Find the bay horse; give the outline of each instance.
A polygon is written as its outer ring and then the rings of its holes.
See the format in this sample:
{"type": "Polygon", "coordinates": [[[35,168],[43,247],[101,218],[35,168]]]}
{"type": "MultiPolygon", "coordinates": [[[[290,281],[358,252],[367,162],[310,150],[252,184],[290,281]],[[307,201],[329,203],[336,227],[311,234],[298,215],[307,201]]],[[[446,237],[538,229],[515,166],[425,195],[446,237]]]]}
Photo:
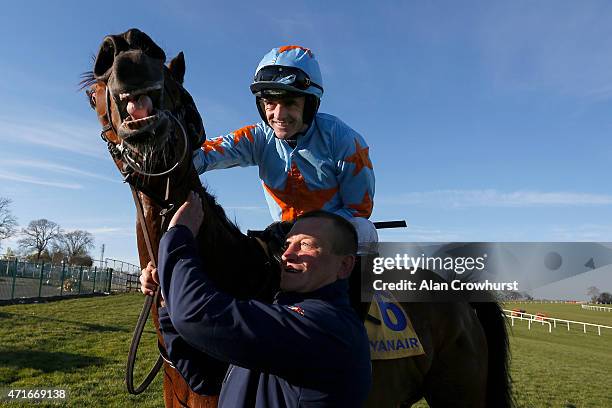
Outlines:
{"type": "MultiPolygon", "coordinates": [[[[182,52],[165,66],[166,55],[145,33],[131,28],[123,34],[105,36],[95,60],[93,71],[85,74],[82,84],[103,128],[102,136],[117,167],[132,188],[138,213],[143,213],[137,222],[137,239],[141,268],[156,258],[159,241],[172,212],[182,204],[191,189],[202,197],[205,218],[197,238],[200,252],[209,266],[210,276],[219,288],[239,298],[255,298],[270,301],[279,283],[278,269],[265,249],[255,240],[241,233],[202,185],[191,161],[191,151],[201,147],[204,130],[200,115],[191,96],[183,87],[185,64],[182,52]]],[[[407,407],[424,397],[431,407],[508,407],[512,405],[508,367],[508,341],[504,317],[498,303],[471,304],[465,303],[407,303],[402,305],[411,319],[425,351],[426,355],[395,360],[372,361],[373,388],[367,405],[375,407],[407,407]]],[[[193,392],[168,361],[163,361],[164,379],[164,399],[166,407],[215,407],[226,365],[205,356],[193,355],[194,360],[203,361],[201,369],[208,381],[204,394],[193,392]]],[[[164,348],[156,316],[161,301],[156,297],[152,310],[158,340],[164,348]]]]}

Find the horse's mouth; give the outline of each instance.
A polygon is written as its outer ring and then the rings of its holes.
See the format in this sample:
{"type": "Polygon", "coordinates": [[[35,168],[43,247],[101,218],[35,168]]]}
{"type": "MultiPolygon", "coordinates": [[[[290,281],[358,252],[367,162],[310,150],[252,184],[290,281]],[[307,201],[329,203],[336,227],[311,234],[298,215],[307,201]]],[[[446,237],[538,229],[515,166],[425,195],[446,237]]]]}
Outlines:
{"type": "Polygon", "coordinates": [[[115,97],[122,120],[122,122],[118,128],[119,137],[130,144],[134,144],[158,142],[166,135],[168,126],[168,118],[165,112],[160,109],[162,88],[161,83],[145,88],[120,93],[115,97]]]}

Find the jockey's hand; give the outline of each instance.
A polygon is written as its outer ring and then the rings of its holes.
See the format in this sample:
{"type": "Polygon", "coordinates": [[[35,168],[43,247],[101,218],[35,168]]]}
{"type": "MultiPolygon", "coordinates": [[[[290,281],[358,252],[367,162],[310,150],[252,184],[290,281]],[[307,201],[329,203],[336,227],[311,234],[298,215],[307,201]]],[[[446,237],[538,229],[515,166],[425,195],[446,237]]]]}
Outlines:
{"type": "Polygon", "coordinates": [[[146,295],[153,296],[157,287],[159,284],[159,280],[157,270],[154,266],[152,262],[149,262],[146,268],[142,270],[141,275],[139,279],[141,284],[141,291],[146,295]]]}
{"type": "Polygon", "coordinates": [[[171,228],[176,225],[183,225],[189,228],[195,238],[197,235],[203,220],[204,215],[202,207],[202,202],[199,196],[195,192],[191,191],[188,195],[185,202],[176,212],[170,221],[169,228],[171,228]]]}

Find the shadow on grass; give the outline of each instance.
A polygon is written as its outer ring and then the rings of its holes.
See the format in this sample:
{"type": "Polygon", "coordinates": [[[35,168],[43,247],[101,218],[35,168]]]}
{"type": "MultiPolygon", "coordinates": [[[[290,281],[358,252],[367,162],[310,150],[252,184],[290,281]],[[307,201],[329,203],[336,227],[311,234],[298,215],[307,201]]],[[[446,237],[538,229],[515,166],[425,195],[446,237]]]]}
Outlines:
{"type": "Polygon", "coordinates": [[[61,372],[70,372],[75,369],[92,366],[100,366],[108,361],[104,358],[72,353],[34,350],[4,350],[0,349],[0,365],[5,366],[12,367],[17,369],[30,368],[48,373],[60,371],[61,372]]]}
{"type": "Polygon", "coordinates": [[[35,316],[29,315],[25,316],[15,313],[8,313],[0,312],[0,318],[14,318],[22,320],[25,318],[27,321],[34,320],[38,320],[42,323],[52,322],[72,325],[77,326],[82,326],[85,330],[99,332],[131,332],[130,328],[113,325],[106,325],[63,319],[54,318],[46,315],[35,316]]]}

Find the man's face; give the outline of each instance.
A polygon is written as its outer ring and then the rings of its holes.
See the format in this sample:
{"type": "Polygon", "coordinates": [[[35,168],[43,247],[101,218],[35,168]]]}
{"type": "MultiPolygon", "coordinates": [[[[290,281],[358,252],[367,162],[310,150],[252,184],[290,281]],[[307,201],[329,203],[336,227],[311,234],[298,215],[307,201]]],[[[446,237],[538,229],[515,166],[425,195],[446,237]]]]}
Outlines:
{"type": "Polygon", "coordinates": [[[274,131],[277,138],[282,139],[289,139],[297,133],[306,130],[308,126],[303,122],[303,116],[305,101],[305,96],[292,96],[294,97],[274,98],[262,98],[262,102],[264,109],[267,121],[274,131]]]}
{"type": "Polygon", "coordinates": [[[280,289],[286,292],[311,292],[335,281],[339,278],[347,278],[354,264],[354,257],[349,255],[337,255],[331,252],[334,234],[332,221],[326,219],[314,218],[307,218],[297,221],[287,236],[286,241],[286,249],[282,255],[282,266],[280,289]]]}

